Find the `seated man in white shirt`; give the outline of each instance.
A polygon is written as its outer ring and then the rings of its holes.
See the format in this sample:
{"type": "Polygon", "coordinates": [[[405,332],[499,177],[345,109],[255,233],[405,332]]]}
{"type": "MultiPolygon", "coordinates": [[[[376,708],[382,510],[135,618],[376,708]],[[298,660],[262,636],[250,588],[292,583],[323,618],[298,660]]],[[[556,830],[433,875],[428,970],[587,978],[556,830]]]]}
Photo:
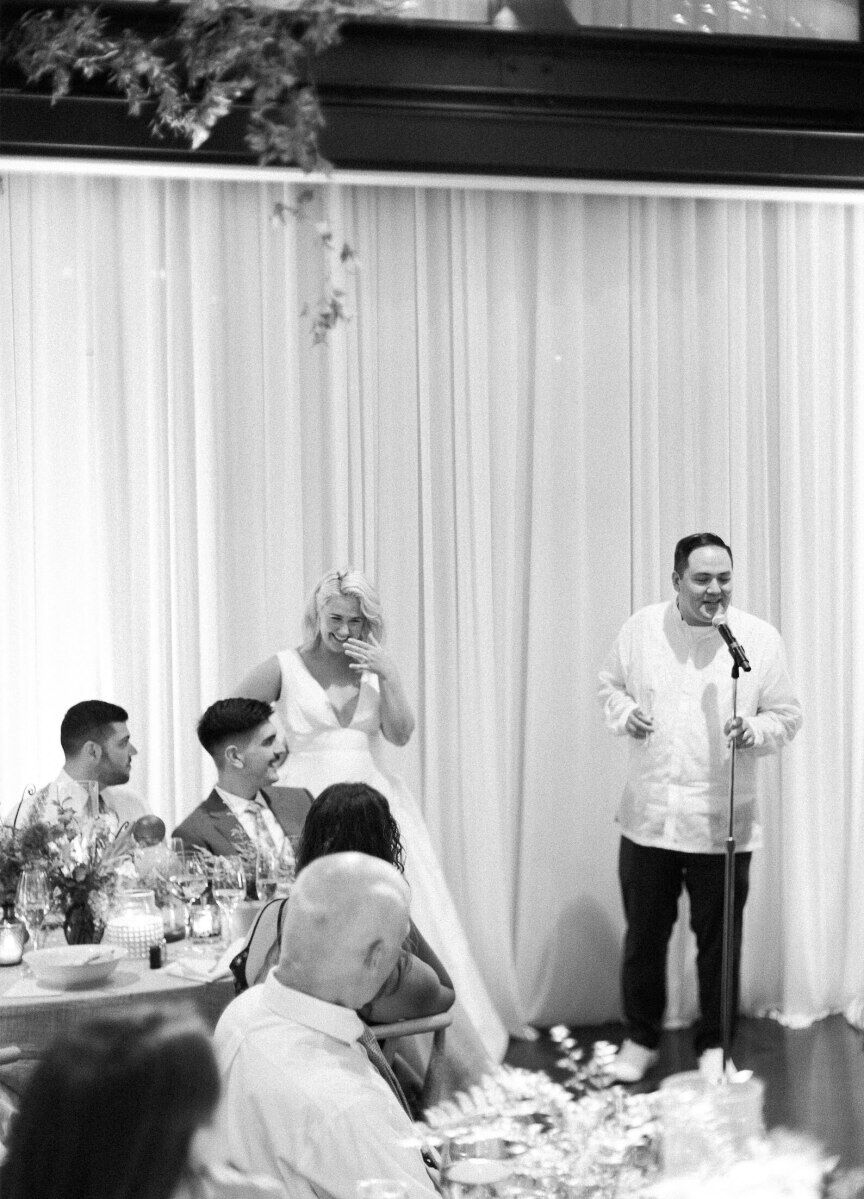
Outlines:
{"type": "Polygon", "coordinates": [[[409,927],[409,888],[397,870],[384,861],[355,853],[339,853],[316,859],[299,874],[286,909],[279,962],[263,984],[240,994],[221,1015],[213,1039],[224,1090],[211,1137],[214,1156],[242,1170],[257,1171],[279,1180],[288,1199],[356,1199],[357,1182],[365,1178],[384,1178],[404,1181],[411,1199],[436,1194],[419,1149],[411,1145],[412,1123],[392,1089],[371,1062],[359,1040],[366,1029],[355,1010],[372,1000],[394,967],[409,927]]]}
{"type": "Polygon", "coordinates": [[[87,789],[75,785],[93,781],[97,784],[99,813],[116,816],[118,828],[126,824],[130,826],[149,811],[140,797],[126,786],[130,777],[132,760],[138,751],[131,742],[127,712],[118,705],[100,700],[86,700],[73,705],[64,715],[60,729],[60,740],[65,759],[63,768],[53,782],[9,810],[4,820],[21,828],[35,808],[39,810],[40,817],[50,821],[58,815],[57,806],[79,818],[84,815],[89,801],[87,789]]]}
{"type": "Polygon", "coordinates": [[[217,782],[211,793],[176,827],[172,836],[181,838],[189,848],[201,848],[218,856],[246,855],[254,857],[254,848],[264,843],[279,855],[290,836],[299,834],[313,797],[303,789],[273,787],[285,754],[284,740],[271,719],[271,705],[255,699],[233,697],[217,701],[208,708],[200,719],[197,730],[200,743],[213,759],[217,769],[217,782]]]}

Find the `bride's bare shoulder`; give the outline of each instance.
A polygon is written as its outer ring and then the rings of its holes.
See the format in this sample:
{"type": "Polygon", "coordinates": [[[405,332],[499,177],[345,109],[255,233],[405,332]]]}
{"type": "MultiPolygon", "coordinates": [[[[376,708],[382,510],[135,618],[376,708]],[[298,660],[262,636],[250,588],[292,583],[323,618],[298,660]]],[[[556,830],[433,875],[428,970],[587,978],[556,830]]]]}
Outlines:
{"type": "Polygon", "coordinates": [[[274,655],[258,665],[246,675],[237,688],[236,695],[271,703],[279,699],[282,684],[281,667],[278,656],[274,655]]]}

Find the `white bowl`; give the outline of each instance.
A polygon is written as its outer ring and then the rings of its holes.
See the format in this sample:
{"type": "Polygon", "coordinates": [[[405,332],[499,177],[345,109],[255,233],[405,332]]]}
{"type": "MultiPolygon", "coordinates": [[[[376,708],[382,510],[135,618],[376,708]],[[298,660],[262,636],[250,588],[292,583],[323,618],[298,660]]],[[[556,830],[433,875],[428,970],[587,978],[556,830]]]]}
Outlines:
{"type": "Polygon", "coordinates": [[[116,945],[71,945],[34,950],[26,956],[25,960],[39,983],[47,986],[64,989],[94,987],[106,981],[116,968],[118,963],[127,956],[126,949],[116,945]]]}

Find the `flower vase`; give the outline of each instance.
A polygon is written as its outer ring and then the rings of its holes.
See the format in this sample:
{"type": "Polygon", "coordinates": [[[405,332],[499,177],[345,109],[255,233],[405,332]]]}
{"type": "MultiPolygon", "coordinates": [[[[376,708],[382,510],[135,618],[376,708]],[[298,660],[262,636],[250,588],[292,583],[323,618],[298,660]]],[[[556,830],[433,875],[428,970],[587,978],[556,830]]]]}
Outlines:
{"type": "Polygon", "coordinates": [[[104,930],[104,924],[96,920],[88,901],[85,900],[71,903],[66,910],[63,927],[66,940],[68,944],[94,944],[101,941],[104,930]]]}

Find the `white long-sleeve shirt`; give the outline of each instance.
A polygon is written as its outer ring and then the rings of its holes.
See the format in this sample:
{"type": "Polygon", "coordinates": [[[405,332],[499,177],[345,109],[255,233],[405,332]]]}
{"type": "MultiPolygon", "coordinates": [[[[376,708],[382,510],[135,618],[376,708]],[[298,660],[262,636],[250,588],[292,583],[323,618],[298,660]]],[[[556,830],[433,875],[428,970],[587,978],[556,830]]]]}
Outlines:
{"type": "MultiPolygon", "coordinates": [[[[118,828],[125,824],[132,826],[139,817],[149,814],[149,809],[140,796],[125,783],[102,789],[100,796],[108,812],[116,815],[118,828]]],[[[46,793],[52,784],[48,784],[33,796],[11,804],[4,814],[3,823],[21,828],[26,822],[35,804],[45,797],[47,802],[40,818],[49,822],[56,820],[59,814],[56,804],[46,793]]],[[[80,819],[83,814],[85,797],[84,792],[76,793],[77,782],[62,768],[52,785],[66,795],[63,805],[65,811],[70,811],[80,819]]]]}
{"type": "MultiPolygon", "coordinates": [[[[674,602],[651,605],[636,612],[623,626],[601,670],[599,694],[607,727],[616,735],[625,735],[628,716],[638,706],[653,716],[654,730],[645,740],[630,739],[628,776],[617,817],[624,834],[638,844],[692,852],[723,852],[727,833],[731,753],[722,728],[732,715],[732,658],[714,626],[692,626],[683,621],[674,602]]],[[[736,712],[753,731],[756,745],[736,752],[734,833],[737,850],[751,850],[761,842],[757,811],[757,757],[779,750],[798,731],[803,717],[787,669],[782,637],[770,624],[731,606],[726,617],[747,654],[752,670],[739,676],[736,712]]]]}
{"type": "Polygon", "coordinates": [[[427,1173],[409,1119],[357,1040],[365,1027],[355,1012],[304,994],[280,984],[272,971],[262,985],[250,988],[231,1003],[220,1018],[213,1038],[224,1093],[207,1143],[213,1146],[211,1160],[226,1162],[243,1171],[264,1174],[279,1182],[287,1199],[356,1199],[357,1182],[369,1178],[397,1179],[405,1183],[410,1199],[427,1199],[437,1193],[427,1173]]]}

